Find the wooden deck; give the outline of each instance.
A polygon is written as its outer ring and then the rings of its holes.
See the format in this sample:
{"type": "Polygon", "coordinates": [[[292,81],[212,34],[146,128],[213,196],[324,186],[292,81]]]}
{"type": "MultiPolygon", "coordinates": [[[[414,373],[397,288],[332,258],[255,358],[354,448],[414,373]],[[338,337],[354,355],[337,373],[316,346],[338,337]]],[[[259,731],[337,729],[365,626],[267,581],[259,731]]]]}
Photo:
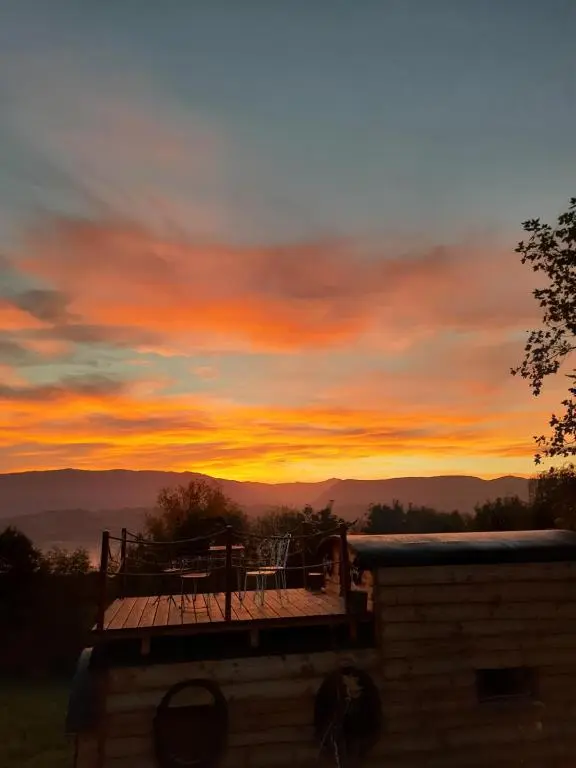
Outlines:
{"type": "Polygon", "coordinates": [[[104,620],[104,630],[98,634],[108,637],[114,636],[118,637],[172,634],[190,634],[202,631],[218,631],[238,629],[249,626],[311,625],[323,623],[342,623],[348,621],[343,600],[339,597],[325,594],[313,593],[303,589],[290,589],[282,593],[282,600],[274,590],[266,591],[264,606],[254,601],[254,593],[248,592],[241,602],[236,594],[232,594],[232,620],[227,622],[224,618],[225,604],[224,592],[213,595],[197,594],[195,605],[191,599],[185,602],[182,612],[180,594],[172,595],[118,598],[106,609],[104,620]]]}

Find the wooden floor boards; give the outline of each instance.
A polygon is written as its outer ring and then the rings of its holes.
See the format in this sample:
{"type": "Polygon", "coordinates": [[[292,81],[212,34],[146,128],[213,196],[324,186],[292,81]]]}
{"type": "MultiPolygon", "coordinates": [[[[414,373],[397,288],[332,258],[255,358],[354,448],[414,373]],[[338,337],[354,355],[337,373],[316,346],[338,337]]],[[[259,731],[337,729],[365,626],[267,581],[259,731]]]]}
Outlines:
{"type": "MultiPolygon", "coordinates": [[[[180,594],[159,596],[127,597],[117,599],[106,610],[104,623],[105,631],[133,631],[185,625],[214,624],[225,623],[225,593],[207,595],[198,594],[194,601],[191,595],[183,602],[180,594]]],[[[232,622],[271,622],[309,617],[339,616],[345,614],[344,602],[338,597],[313,593],[303,589],[281,590],[269,590],[265,592],[263,604],[254,599],[254,592],[247,592],[241,601],[236,593],[232,597],[232,622]]]]}

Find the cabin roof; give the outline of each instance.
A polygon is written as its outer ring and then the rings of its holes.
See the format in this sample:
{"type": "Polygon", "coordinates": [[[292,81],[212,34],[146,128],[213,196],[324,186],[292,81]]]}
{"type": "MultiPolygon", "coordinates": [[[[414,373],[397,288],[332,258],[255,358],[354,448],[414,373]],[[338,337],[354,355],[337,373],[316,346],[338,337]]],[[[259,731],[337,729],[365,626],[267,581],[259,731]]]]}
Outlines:
{"type": "Polygon", "coordinates": [[[375,535],[351,534],[348,538],[348,544],[355,557],[355,564],[360,568],[444,565],[553,562],[576,559],[576,533],[564,530],[540,530],[534,531],[479,532],[375,535]]]}

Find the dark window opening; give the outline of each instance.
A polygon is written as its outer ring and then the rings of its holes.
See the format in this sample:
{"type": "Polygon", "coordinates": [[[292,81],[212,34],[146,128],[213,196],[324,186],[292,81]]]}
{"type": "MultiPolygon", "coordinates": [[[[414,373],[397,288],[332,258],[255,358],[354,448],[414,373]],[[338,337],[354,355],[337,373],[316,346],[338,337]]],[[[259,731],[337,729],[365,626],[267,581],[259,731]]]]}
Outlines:
{"type": "Polygon", "coordinates": [[[511,699],[529,699],[535,697],[537,684],[535,669],[527,667],[516,667],[514,668],[506,668],[484,669],[476,671],[476,684],[478,700],[482,702],[511,699]]]}
{"type": "Polygon", "coordinates": [[[192,680],[182,682],[169,689],[158,706],[154,722],[154,738],[156,758],[160,768],[184,768],[189,765],[198,768],[216,768],[224,751],[228,733],[228,719],[227,704],[218,686],[207,680],[192,680]]]}
{"type": "Polygon", "coordinates": [[[366,672],[354,667],[347,667],[330,674],[322,684],[316,696],[314,718],[316,734],[322,756],[332,760],[337,765],[348,764],[347,760],[365,757],[379,737],[381,726],[381,705],[378,691],[370,676],[366,672]]]}

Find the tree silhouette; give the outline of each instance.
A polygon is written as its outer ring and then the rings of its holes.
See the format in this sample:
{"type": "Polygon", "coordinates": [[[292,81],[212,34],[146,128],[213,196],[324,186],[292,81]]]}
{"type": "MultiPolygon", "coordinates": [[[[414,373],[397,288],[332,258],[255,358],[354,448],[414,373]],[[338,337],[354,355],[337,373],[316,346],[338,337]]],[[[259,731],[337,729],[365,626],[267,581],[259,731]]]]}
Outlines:
{"type": "Polygon", "coordinates": [[[385,504],[374,504],[370,506],[366,520],[362,528],[362,532],[372,534],[417,533],[437,533],[460,532],[466,530],[467,520],[458,512],[441,512],[429,507],[409,504],[406,509],[398,500],[394,500],[392,506],[385,504]]]}
{"type": "Polygon", "coordinates": [[[222,529],[229,524],[237,531],[243,530],[246,524],[246,518],[240,506],[227,497],[217,484],[203,480],[193,480],[186,486],[163,489],[158,496],[156,511],[147,516],[145,526],[147,536],[156,541],[173,541],[206,536],[222,529]]]}
{"type": "Polygon", "coordinates": [[[536,522],[542,520],[542,527],[576,528],[576,467],[572,464],[559,468],[552,468],[545,472],[540,473],[538,477],[532,481],[530,490],[533,513],[536,522]]]}
{"type": "Polygon", "coordinates": [[[80,547],[70,551],[59,547],[53,547],[43,556],[43,565],[51,574],[58,575],[65,575],[86,574],[90,572],[91,568],[90,557],[88,551],[84,548],[80,547]]]}
{"type": "Polygon", "coordinates": [[[0,561],[2,564],[2,570],[14,577],[25,577],[37,572],[41,564],[41,555],[34,547],[30,539],[23,533],[15,527],[9,526],[0,533],[0,561]]]}
{"type": "Polygon", "coordinates": [[[508,531],[532,529],[539,527],[534,525],[531,506],[516,496],[505,498],[498,498],[476,506],[474,516],[470,522],[471,529],[475,531],[508,531]]]}
{"type": "MultiPolygon", "coordinates": [[[[536,289],[533,293],[543,312],[542,320],[543,328],[530,332],[525,348],[525,356],[521,365],[511,371],[513,375],[519,374],[529,381],[534,395],[539,396],[545,378],[558,372],[576,346],[576,198],[572,198],[567,212],[560,215],[554,228],[535,219],[523,222],[523,230],[529,234],[528,242],[519,242],[516,252],[522,254],[522,264],[528,263],[534,271],[543,275],[547,281],[546,287],[536,289]]],[[[576,375],[573,369],[566,375],[571,383],[568,387],[568,397],[561,402],[565,412],[560,415],[553,414],[550,420],[551,437],[542,436],[534,438],[541,452],[536,453],[535,460],[538,465],[543,457],[568,456],[576,454],[576,375]]]]}
{"type": "Polygon", "coordinates": [[[250,532],[260,537],[276,536],[289,533],[293,536],[293,542],[290,548],[290,556],[293,562],[306,566],[318,563],[318,547],[328,534],[337,534],[338,527],[343,520],[334,514],[331,503],[319,510],[315,510],[309,505],[302,510],[285,507],[274,509],[254,520],[250,526],[250,532]]]}

